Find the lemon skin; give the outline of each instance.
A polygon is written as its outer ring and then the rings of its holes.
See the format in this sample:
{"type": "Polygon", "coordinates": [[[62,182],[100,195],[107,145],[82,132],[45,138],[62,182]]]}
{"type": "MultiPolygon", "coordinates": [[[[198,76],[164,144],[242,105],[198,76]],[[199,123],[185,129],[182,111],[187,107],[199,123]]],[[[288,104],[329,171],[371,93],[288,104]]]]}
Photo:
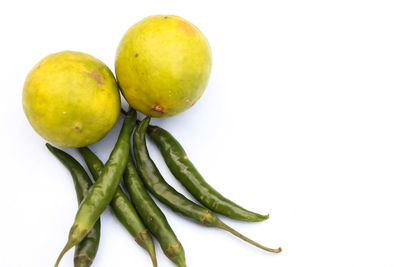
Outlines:
{"type": "Polygon", "coordinates": [[[48,55],[32,69],[25,80],[23,91],[23,109],[28,120],[36,132],[42,137],[53,144],[66,147],[82,147],[95,143],[105,136],[117,121],[120,111],[120,95],[116,81],[110,69],[99,60],[85,53],[66,51],[48,55]]]}
{"type": "Polygon", "coordinates": [[[156,117],[162,117],[173,116],[180,113],[194,105],[203,93],[207,85],[212,65],[210,46],[206,38],[195,25],[180,17],[171,15],[157,15],[148,17],[134,25],[127,31],[120,43],[116,54],[115,69],[117,79],[124,97],[133,108],[149,116],[156,117]]]}

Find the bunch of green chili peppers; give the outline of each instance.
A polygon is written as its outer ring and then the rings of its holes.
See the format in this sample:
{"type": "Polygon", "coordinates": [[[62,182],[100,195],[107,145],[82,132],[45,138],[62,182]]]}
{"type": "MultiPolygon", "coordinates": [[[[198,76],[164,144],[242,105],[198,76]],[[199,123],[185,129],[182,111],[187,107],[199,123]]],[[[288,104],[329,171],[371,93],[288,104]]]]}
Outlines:
{"type": "Polygon", "coordinates": [[[68,250],[75,246],[74,267],[87,267],[91,265],[96,255],[100,238],[100,216],[109,204],[117,218],[133,237],[138,244],[146,250],[151,259],[153,266],[157,266],[157,262],[152,235],[158,240],[165,255],[179,267],[186,267],[184,250],[180,242],[170,226],[164,214],[149,195],[148,191],[160,201],[176,212],[204,226],[220,228],[257,247],[266,251],[277,253],[281,252],[281,248],[273,249],[264,246],[244,236],[221,221],[213,212],[238,220],[252,222],[258,222],[268,219],[268,215],[261,215],[245,209],[224,197],[208,184],[190,161],[181,145],[170,133],[159,127],[149,125],[150,116],[141,121],[137,121],[136,110],[130,109],[126,114],[119,136],[106,164],[102,163],[98,157],[87,147],[78,149],[84,160],[95,182],[92,181],[80,163],[67,153],[48,144],[46,146],[65,166],[70,172],[75,186],[79,207],[66,244],[55,263],[57,267],[63,256],[68,250]],[[179,181],[203,206],[196,204],[177,191],[165,181],[149,155],[146,144],[146,132],[158,147],[169,169],[179,181]],[[133,156],[130,150],[132,133],[137,123],[139,123],[133,134],[133,156]],[[121,187],[122,181],[129,197],[125,194],[121,187]]]}

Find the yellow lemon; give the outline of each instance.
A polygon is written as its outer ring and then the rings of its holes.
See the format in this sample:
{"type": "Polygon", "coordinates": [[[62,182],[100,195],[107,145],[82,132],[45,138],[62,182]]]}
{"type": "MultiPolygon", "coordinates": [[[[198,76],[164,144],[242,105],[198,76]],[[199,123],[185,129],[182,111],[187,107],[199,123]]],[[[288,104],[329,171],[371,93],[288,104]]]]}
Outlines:
{"type": "Polygon", "coordinates": [[[116,76],[122,92],[128,103],[137,110],[149,116],[156,117],[174,116],[193,106],[203,93],[207,85],[211,69],[211,52],[209,44],[206,38],[197,27],[181,17],[169,15],[158,15],[146,18],[131,27],[124,36],[119,45],[116,56],[115,66],[116,76]]]}
{"type": "Polygon", "coordinates": [[[38,134],[51,143],[66,147],[80,147],[92,144],[103,138],[116,122],[120,113],[120,94],[114,76],[108,67],[99,60],[87,54],[69,51],[65,51],[47,56],[32,69],[26,78],[23,90],[23,109],[31,125],[38,134]]]}

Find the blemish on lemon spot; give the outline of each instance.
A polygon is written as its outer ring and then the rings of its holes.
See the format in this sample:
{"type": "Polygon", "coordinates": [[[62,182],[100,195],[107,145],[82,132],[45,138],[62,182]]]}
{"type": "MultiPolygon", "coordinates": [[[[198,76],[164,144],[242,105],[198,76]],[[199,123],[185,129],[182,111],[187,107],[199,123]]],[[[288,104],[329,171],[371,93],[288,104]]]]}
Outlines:
{"type": "Polygon", "coordinates": [[[167,19],[168,17],[169,16],[165,16],[164,19],[167,19]]]}
{"type": "Polygon", "coordinates": [[[158,104],[157,104],[151,109],[153,110],[160,113],[164,113],[164,107],[158,104]]]}
{"type": "Polygon", "coordinates": [[[179,21],[179,25],[178,23],[179,28],[183,30],[186,34],[190,35],[194,35],[196,34],[196,30],[194,26],[187,22],[183,21],[179,21]]]}
{"type": "Polygon", "coordinates": [[[79,131],[82,129],[81,124],[80,123],[76,123],[74,127],[74,130],[79,131]]]}
{"type": "Polygon", "coordinates": [[[138,53],[137,54],[136,52],[135,57],[138,57],[138,53]]]}
{"type": "Polygon", "coordinates": [[[104,85],[107,83],[105,82],[101,79],[101,74],[97,71],[93,71],[89,73],[87,73],[87,75],[95,80],[98,84],[104,85]]]}
{"type": "Polygon", "coordinates": [[[192,100],[188,99],[185,100],[185,101],[188,105],[193,106],[194,104],[194,102],[192,100]]]}

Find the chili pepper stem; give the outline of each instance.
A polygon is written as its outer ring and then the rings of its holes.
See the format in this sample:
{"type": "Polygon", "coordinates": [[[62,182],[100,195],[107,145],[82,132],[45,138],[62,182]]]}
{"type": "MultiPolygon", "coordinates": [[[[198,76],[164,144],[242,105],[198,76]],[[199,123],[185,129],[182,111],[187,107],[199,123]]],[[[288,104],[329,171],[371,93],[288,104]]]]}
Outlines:
{"type": "Polygon", "coordinates": [[[66,252],[74,246],[72,243],[73,242],[69,242],[69,240],[61,252],[57,259],[56,264],[55,262],[55,267],[59,267],[58,266],[62,258],[66,252]]]}
{"type": "Polygon", "coordinates": [[[157,261],[157,260],[156,256],[155,251],[154,245],[153,242],[151,247],[147,247],[146,250],[147,250],[152,262],[153,266],[153,267],[157,267],[158,266],[157,261]]]}
{"type": "Polygon", "coordinates": [[[72,225],[69,235],[68,240],[65,246],[59,255],[56,261],[55,266],[55,267],[59,267],[58,266],[62,258],[65,254],[68,251],[73,247],[81,242],[83,238],[87,235],[89,231],[85,229],[79,229],[79,225],[74,225],[73,227],[72,225]]]}
{"type": "Polygon", "coordinates": [[[234,229],[227,225],[221,221],[219,221],[219,223],[215,226],[221,229],[225,230],[239,238],[263,250],[274,253],[279,253],[282,251],[281,247],[274,249],[269,248],[258,243],[245,236],[234,229]]]}
{"type": "Polygon", "coordinates": [[[158,266],[157,263],[156,254],[155,253],[151,253],[149,252],[150,257],[153,265],[153,267],[157,267],[158,266]]]}

